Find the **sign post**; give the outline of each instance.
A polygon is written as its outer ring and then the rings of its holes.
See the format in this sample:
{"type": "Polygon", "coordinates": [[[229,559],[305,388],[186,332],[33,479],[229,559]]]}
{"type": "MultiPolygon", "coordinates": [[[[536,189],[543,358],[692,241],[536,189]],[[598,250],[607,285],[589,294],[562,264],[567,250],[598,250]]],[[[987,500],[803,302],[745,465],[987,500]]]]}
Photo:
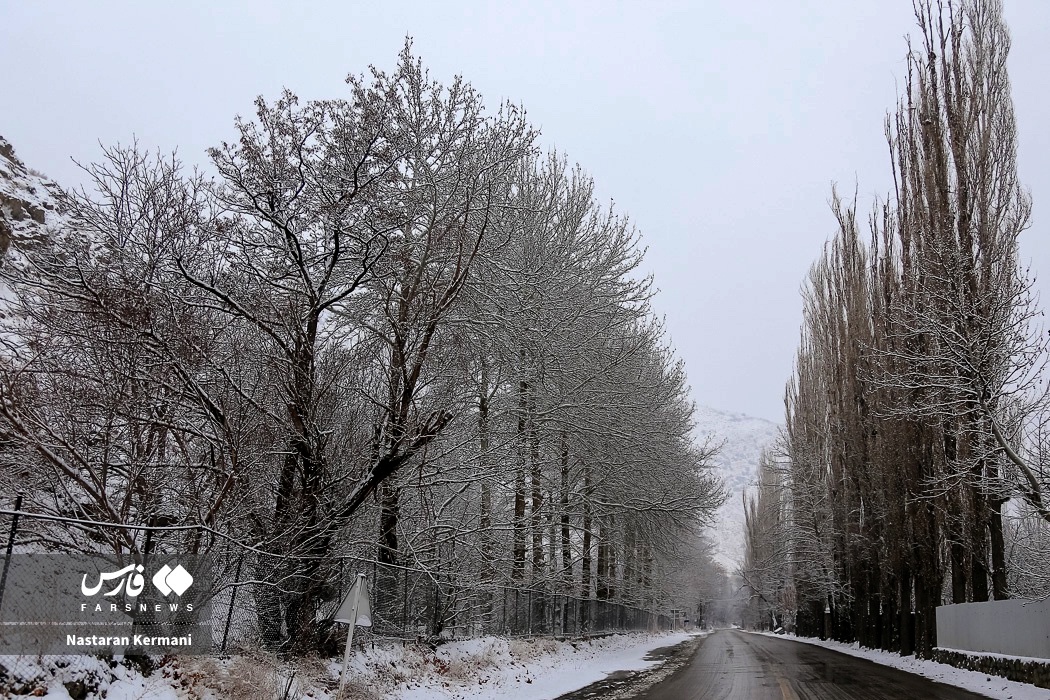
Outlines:
{"type": "Polygon", "coordinates": [[[337,697],[341,697],[346,681],[350,651],[355,626],[371,626],[371,616],[369,596],[364,574],[359,574],[333,617],[334,622],[346,623],[348,627],[347,639],[344,654],[343,665],[337,697]]]}

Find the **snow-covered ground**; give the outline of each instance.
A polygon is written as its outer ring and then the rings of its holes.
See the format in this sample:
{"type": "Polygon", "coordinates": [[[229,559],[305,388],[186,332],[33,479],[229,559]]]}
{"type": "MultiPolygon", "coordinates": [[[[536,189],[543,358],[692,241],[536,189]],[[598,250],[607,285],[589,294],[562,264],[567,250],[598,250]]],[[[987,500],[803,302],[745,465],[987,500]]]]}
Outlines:
{"type": "MultiPolygon", "coordinates": [[[[820,646],[928,678],[935,681],[964,689],[999,700],[1049,700],[1050,691],[1030,684],[1021,683],[980,672],[957,668],[950,665],[909,656],[903,657],[897,654],[884,651],[861,648],[858,643],[849,644],[828,640],[800,637],[789,637],[796,641],[820,646]]],[[[785,637],[767,632],[753,632],[764,636],[785,637]]]]}
{"type": "MultiPolygon", "coordinates": [[[[684,633],[638,634],[614,635],[585,641],[558,641],[546,638],[516,639],[489,637],[446,643],[434,651],[424,646],[378,645],[352,653],[345,700],[543,700],[553,698],[603,679],[612,672],[648,669],[661,663],[644,659],[650,651],[688,641],[692,635],[684,633]]],[[[113,700],[259,700],[281,697],[320,700],[335,700],[341,660],[288,663],[259,653],[222,660],[204,657],[184,658],[169,663],[147,676],[121,665],[111,669],[107,663],[93,657],[47,657],[37,660],[25,660],[18,667],[26,679],[33,675],[39,680],[22,686],[17,692],[36,694],[49,700],[69,700],[84,687],[90,690],[87,698],[113,700]]]]}
{"type": "Polygon", "coordinates": [[[688,634],[679,633],[651,635],[642,634],[607,637],[586,642],[559,642],[547,639],[529,642],[492,638],[485,638],[445,645],[438,650],[436,658],[458,672],[452,673],[425,673],[419,681],[402,683],[390,697],[399,700],[484,700],[488,699],[541,700],[556,697],[601,680],[614,671],[647,669],[660,663],[643,659],[652,650],[677,644],[690,639],[688,634]]]}
{"type": "Polygon", "coordinates": [[[190,696],[176,691],[170,670],[162,669],[146,678],[137,669],[119,665],[112,667],[100,658],[84,655],[72,656],[20,657],[0,657],[0,665],[8,664],[13,672],[12,689],[0,683],[0,697],[35,697],[47,700],[70,700],[86,691],[88,700],[103,697],[107,700],[181,700],[190,696]]]}

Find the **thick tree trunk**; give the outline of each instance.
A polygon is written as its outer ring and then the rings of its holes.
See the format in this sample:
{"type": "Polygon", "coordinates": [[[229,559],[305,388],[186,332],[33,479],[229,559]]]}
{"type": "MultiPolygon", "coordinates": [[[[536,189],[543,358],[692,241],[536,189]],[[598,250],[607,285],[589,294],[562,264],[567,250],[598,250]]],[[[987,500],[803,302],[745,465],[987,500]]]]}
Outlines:
{"type": "Polygon", "coordinates": [[[910,567],[905,564],[902,568],[899,580],[898,608],[899,616],[900,654],[904,656],[909,656],[915,653],[914,645],[913,626],[914,621],[912,603],[912,579],[910,567]]]}
{"type": "Polygon", "coordinates": [[[601,600],[607,600],[609,597],[609,580],[608,576],[609,546],[607,540],[609,535],[607,525],[603,522],[599,521],[597,539],[598,537],[596,568],[596,599],[601,600]]]}
{"type": "Polygon", "coordinates": [[[386,482],[380,486],[380,510],[379,533],[378,560],[381,564],[397,564],[398,555],[398,537],[397,530],[399,518],[400,493],[399,488],[392,484],[386,482]]]}
{"type": "Polygon", "coordinates": [[[990,499],[989,504],[990,515],[988,525],[989,529],[991,549],[993,594],[995,600],[1004,600],[1010,598],[1007,580],[1007,569],[1003,528],[1002,508],[1005,501],[998,499],[990,499]]]}
{"type": "MultiPolygon", "coordinates": [[[[988,541],[989,535],[988,521],[990,515],[986,497],[983,488],[985,466],[983,460],[978,460],[971,466],[971,482],[967,490],[970,502],[969,507],[971,519],[969,524],[970,588],[973,602],[984,602],[989,600],[988,541]]],[[[970,462],[974,456],[973,443],[974,439],[971,432],[962,441],[962,459],[970,462]]],[[[973,423],[973,419],[969,419],[972,428],[978,428],[973,423]]]]}
{"type": "Polygon", "coordinates": [[[978,491],[978,487],[973,487],[973,520],[971,526],[971,544],[970,551],[971,573],[971,589],[973,602],[984,602],[989,600],[988,541],[989,532],[988,521],[989,511],[986,497],[978,491]]]}

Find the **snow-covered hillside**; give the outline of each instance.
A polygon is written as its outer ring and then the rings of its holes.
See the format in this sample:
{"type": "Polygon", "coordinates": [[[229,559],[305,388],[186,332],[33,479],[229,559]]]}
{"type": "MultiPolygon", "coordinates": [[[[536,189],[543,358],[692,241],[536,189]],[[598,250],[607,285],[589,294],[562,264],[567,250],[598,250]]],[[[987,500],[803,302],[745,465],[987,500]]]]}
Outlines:
{"type": "Polygon", "coordinates": [[[779,426],[767,420],[701,406],[696,413],[698,436],[709,436],[714,445],[724,441],[721,451],[714,461],[730,493],[729,499],[720,511],[711,533],[716,549],[716,560],[731,573],[738,567],[743,558],[743,539],[744,517],[741,494],[754,481],[757,462],[763,448],[772,444],[776,437],[779,426]]]}
{"type": "Polygon", "coordinates": [[[45,224],[50,223],[55,211],[53,188],[57,187],[45,177],[27,167],[17,157],[11,144],[0,135],[0,264],[12,247],[16,250],[40,235],[45,224]]]}

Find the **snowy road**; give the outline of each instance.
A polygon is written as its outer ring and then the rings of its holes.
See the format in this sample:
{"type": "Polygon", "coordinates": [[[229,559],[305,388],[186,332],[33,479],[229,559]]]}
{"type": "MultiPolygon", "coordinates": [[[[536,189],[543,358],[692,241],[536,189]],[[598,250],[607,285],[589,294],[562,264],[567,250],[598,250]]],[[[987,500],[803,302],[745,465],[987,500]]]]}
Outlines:
{"type": "MultiPolygon", "coordinates": [[[[985,696],[935,682],[916,675],[805,643],[723,629],[704,639],[692,659],[674,674],[640,693],[628,696],[633,700],[897,700],[904,698],[931,700],[983,700],[985,696]]],[[[582,698],[625,697],[621,692],[606,694],[593,687],[577,696],[582,698]]]]}

